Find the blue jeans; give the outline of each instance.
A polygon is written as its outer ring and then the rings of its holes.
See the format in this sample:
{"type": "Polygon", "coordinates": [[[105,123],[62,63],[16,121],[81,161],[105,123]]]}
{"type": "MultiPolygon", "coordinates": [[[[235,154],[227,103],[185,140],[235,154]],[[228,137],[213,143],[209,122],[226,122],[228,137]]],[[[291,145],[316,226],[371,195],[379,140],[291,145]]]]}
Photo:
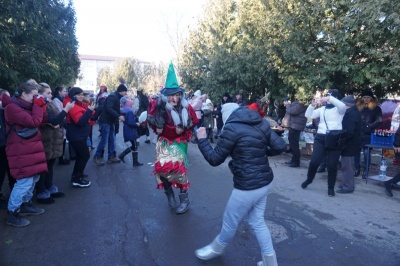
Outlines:
{"type": "Polygon", "coordinates": [[[113,158],[115,154],[115,129],[113,124],[109,124],[103,123],[101,126],[101,139],[98,145],[96,152],[95,157],[101,157],[102,155],[102,150],[104,150],[107,143],[108,141],[108,159],[113,158]]]}
{"type": "MultiPolygon", "coordinates": [[[[363,147],[362,149],[364,157],[364,171],[366,168],[367,159],[371,164],[371,156],[370,154],[372,149],[371,149],[367,147],[363,147]]],[[[356,169],[360,168],[361,162],[361,152],[358,152],[354,157],[354,161],[355,169],[356,169]]]]}
{"type": "Polygon", "coordinates": [[[271,184],[261,188],[247,191],[243,190],[233,189],[232,193],[226,206],[223,218],[223,223],[221,231],[217,238],[217,242],[221,245],[226,246],[233,238],[241,221],[248,215],[248,223],[250,226],[258,241],[262,254],[270,255],[274,253],[273,245],[271,235],[267,226],[264,218],[266,207],[268,192],[271,184]]]}
{"type": "Polygon", "coordinates": [[[18,209],[19,209],[22,203],[25,202],[29,202],[31,199],[33,195],[33,191],[35,186],[35,184],[39,179],[40,175],[35,175],[35,176],[19,179],[15,184],[11,192],[8,203],[8,210],[13,212],[18,209]]]}

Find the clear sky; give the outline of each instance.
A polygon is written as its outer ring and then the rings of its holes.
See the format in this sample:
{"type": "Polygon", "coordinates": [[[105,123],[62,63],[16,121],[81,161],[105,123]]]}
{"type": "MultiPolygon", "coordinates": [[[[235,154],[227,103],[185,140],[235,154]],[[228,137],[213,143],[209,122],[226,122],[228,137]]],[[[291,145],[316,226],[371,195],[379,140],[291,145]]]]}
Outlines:
{"type": "Polygon", "coordinates": [[[142,60],[158,62],[161,60],[167,62],[175,55],[169,40],[167,33],[168,27],[173,33],[178,24],[181,32],[186,30],[189,25],[194,26],[197,20],[196,18],[202,14],[202,7],[207,0],[73,0],[77,18],[76,33],[79,43],[78,53],[82,54],[112,56],[132,56],[142,60]]]}

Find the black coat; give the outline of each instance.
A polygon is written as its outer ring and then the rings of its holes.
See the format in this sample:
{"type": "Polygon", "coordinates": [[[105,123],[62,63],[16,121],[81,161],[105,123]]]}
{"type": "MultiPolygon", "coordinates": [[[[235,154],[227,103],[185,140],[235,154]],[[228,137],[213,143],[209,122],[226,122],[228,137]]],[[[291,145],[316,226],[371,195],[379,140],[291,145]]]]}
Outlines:
{"type": "Polygon", "coordinates": [[[273,179],[273,172],[269,165],[268,155],[276,155],[286,151],[286,144],[270,127],[269,123],[259,115],[257,111],[252,110],[245,107],[240,107],[231,114],[225,124],[222,132],[214,149],[208,142],[206,138],[200,139],[198,145],[201,152],[210,165],[215,166],[222,164],[229,155],[233,158],[229,163],[229,167],[233,175],[234,188],[242,190],[254,190],[265,186],[271,183],[273,179]]]}
{"type": "Polygon", "coordinates": [[[365,106],[361,111],[362,127],[362,138],[361,145],[364,146],[368,144],[370,144],[370,135],[381,125],[382,121],[382,111],[380,107],[375,104],[374,106],[371,102],[369,106],[365,106]]]}
{"type": "Polygon", "coordinates": [[[120,108],[120,100],[123,96],[118,92],[113,92],[106,98],[104,106],[101,114],[101,118],[102,122],[108,124],[112,124],[116,123],[116,120],[117,122],[120,115],[121,117],[120,108]]]}
{"type": "Polygon", "coordinates": [[[346,148],[342,152],[342,156],[354,156],[358,153],[360,153],[361,137],[361,115],[356,106],[347,109],[342,121],[342,126],[343,130],[346,130],[346,148]]]}

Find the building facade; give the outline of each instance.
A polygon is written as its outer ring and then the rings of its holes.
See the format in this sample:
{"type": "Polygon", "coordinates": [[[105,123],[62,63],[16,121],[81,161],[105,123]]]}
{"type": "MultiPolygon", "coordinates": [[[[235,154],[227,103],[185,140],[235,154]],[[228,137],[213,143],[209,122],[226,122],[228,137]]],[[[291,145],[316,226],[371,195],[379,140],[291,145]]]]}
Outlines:
{"type": "Polygon", "coordinates": [[[106,67],[109,67],[112,72],[114,68],[116,63],[116,62],[123,59],[122,57],[103,56],[93,55],[78,55],[81,62],[80,68],[80,72],[76,81],[75,86],[82,88],[85,92],[94,93],[99,89],[100,84],[97,84],[97,78],[101,70],[106,67]]]}

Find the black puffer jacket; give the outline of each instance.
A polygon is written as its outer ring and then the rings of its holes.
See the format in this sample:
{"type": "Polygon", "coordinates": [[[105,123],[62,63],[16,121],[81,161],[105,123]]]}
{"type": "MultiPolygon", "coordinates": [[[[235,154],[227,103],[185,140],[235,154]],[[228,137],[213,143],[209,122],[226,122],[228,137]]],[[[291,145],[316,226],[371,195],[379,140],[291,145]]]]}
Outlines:
{"type": "Polygon", "coordinates": [[[208,161],[210,165],[215,166],[222,164],[229,155],[233,158],[228,164],[233,175],[234,187],[241,190],[254,190],[265,186],[271,183],[273,179],[273,172],[269,165],[268,155],[276,155],[281,153],[286,150],[286,143],[275,132],[270,129],[269,123],[256,112],[245,107],[240,107],[231,114],[227,120],[216,146],[214,150],[205,138],[199,140],[198,146],[204,157],[208,161]]]}
{"type": "Polygon", "coordinates": [[[108,124],[112,124],[116,123],[116,120],[117,122],[120,115],[121,117],[120,110],[120,100],[123,96],[118,92],[113,92],[106,98],[105,103],[103,109],[101,113],[101,118],[102,122],[108,124]]]}

